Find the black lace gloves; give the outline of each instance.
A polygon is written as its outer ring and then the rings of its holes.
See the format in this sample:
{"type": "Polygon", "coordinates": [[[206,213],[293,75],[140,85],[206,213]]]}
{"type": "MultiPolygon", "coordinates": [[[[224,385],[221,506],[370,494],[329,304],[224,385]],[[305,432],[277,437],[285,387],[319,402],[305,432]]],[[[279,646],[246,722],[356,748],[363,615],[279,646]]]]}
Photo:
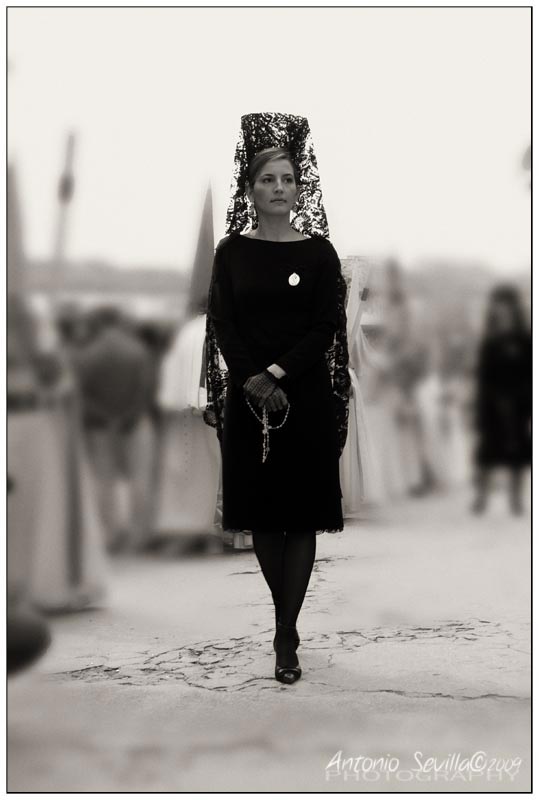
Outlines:
{"type": "Polygon", "coordinates": [[[261,372],[248,378],[244,384],[244,390],[248,398],[257,405],[261,407],[266,406],[269,411],[276,411],[285,408],[288,404],[287,396],[279,385],[278,379],[268,370],[266,369],[261,372]]]}
{"type": "Polygon", "coordinates": [[[250,400],[260,406],[264,405],[266,401],[278,385],[278,379],[267,370],[263,371],[255,375],[250,376],[244,383],[244,389],[250,400]]]}

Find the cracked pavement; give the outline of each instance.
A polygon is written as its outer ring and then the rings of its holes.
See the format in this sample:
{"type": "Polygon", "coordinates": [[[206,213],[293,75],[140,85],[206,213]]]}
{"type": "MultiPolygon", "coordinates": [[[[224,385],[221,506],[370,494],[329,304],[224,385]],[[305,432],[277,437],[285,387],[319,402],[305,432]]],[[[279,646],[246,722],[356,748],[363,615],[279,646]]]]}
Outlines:
{"type": "Polygon", "coordinates": [[[450,496],[409,501],[366,520],[348,520],[344,533],[317,536],[317,559],[298,625],[303,678],[291,687],[274,680],[273,606],[252,550],[186,559],[122,557],[111,563],[110,593],[102,608],[51,618],[54,645],[33,671],[9,681],[8,791],[528,791],[530,782],[530,518],[510,518],[501,499],[484,518],[468,517],[469,494],[463,491],[450,496]],[[445,778],[418,780],[384,774],[368,783],[341,776],[329,778],[324,768],[339,750],[350,757],[394,755],[405,769],[417,751],[440,758],[456,751],[466,756],[480,750],[493,757],[523,759],[517,774],[474,775],[472,780],[445,778]]]}

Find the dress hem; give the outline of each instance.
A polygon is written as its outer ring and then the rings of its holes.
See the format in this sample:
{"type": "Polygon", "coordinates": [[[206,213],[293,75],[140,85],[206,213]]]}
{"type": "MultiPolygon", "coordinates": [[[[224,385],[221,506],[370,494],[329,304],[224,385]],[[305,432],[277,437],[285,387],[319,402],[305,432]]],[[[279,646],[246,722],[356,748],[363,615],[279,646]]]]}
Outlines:
{"type": "MultiPolygon", "coordinates": [[[[222,529],[223,533],[237,533],[252,534],[252,529],[245,528],[231,527],[223,527],[222,529]]],[[[326,528],[316,529],[315,532],[316,534],[329,533],[336,533],[344,531],[344,527],[338,527],[336,528],[326,528]]]]}

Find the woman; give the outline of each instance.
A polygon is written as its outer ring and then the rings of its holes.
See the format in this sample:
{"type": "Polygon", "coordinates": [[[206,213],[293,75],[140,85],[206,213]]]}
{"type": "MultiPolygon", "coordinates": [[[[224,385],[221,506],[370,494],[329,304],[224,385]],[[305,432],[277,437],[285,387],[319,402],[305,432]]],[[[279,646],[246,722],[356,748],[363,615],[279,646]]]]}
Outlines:
{"type": "Polygon", "coordinates": [[[244,140],[237,150],[237,192],[228,221],[229,234],[217,246],[208,301],[207,331],[208,399],[215,415],[205,420],[217,427],[222,450],[223,530],[235,531],[252,530],[254,549],[275,606],[276,680],[292,684],[302,675],[297,655],[299,640],[296,626],[314,563],[317,533],[343,531],[339,460],[345,440],[350,382],[346,341],[345,284],[338,255],[325,234],[327,230],[307,120],[287,115],[261,114],[242,117],[244,140]],[[251,232],[241,233],[246,219],[236,212],[246,197],[251,204],[250,216],[258,223],[251,232]],[[228,370],[224,394],[221,366],[217,363],[215,340],[228,370]],[[297,213],[292,227],[289,216],[295,207],[297,213]],[[290,149],[280,146],[288,137],[290,149]],[[243,183],[240,172],[243,164],[246,174],[243,183]]]}
{"type": "Polygon", "coordinates": [[[478,436],[476,454],[477,478],[477,494],[472,509],[476,514],[485,511],[491,473],[495,467],[506,467],[510,473],[510,507],[514,514],[523,514],[522,493],[523,469],[531,463],[531,409],[532,387],[531,336],[527,329],[518,289],[503,285],[493,290],[489,299],[484,336],[479,349],[476,406],[476,424],[478,436]]]}

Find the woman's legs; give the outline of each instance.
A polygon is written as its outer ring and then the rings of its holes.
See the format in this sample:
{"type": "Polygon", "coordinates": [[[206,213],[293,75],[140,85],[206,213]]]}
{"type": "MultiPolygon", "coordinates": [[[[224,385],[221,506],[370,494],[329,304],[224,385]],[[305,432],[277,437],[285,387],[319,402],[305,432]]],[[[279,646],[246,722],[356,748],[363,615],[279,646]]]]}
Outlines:
{"type": "Polygon", "coordinates": [[[286,535],[284,554],[284,566],[282,580],[282,589],[280,607],[280,622],[287,626],[295,626],[305,597],[313,567],[316,553],[316,531],[297,532],[289,530],[286,535]]]}
{"type": "Polygon", "coordinates": [[[283,571],[283,561],[285,542],[285,536],[284,531],[274,531],[270,532],[262,531],[252,531],[253,547],[265,579],[271,592],[275,608],[275,617],[277,622],[279,618],[283,571]]]}
{"type": "Polygon", "coordinates": [[[314,563],[316,550],[316,531],[298,532],[289,530],[285,536],[284,531],[267,532],[253,531],[253,546],[263,574],[272,594],[276,612],[276,619],[288,626],[295,626],[305,597],[314,563]]]}

